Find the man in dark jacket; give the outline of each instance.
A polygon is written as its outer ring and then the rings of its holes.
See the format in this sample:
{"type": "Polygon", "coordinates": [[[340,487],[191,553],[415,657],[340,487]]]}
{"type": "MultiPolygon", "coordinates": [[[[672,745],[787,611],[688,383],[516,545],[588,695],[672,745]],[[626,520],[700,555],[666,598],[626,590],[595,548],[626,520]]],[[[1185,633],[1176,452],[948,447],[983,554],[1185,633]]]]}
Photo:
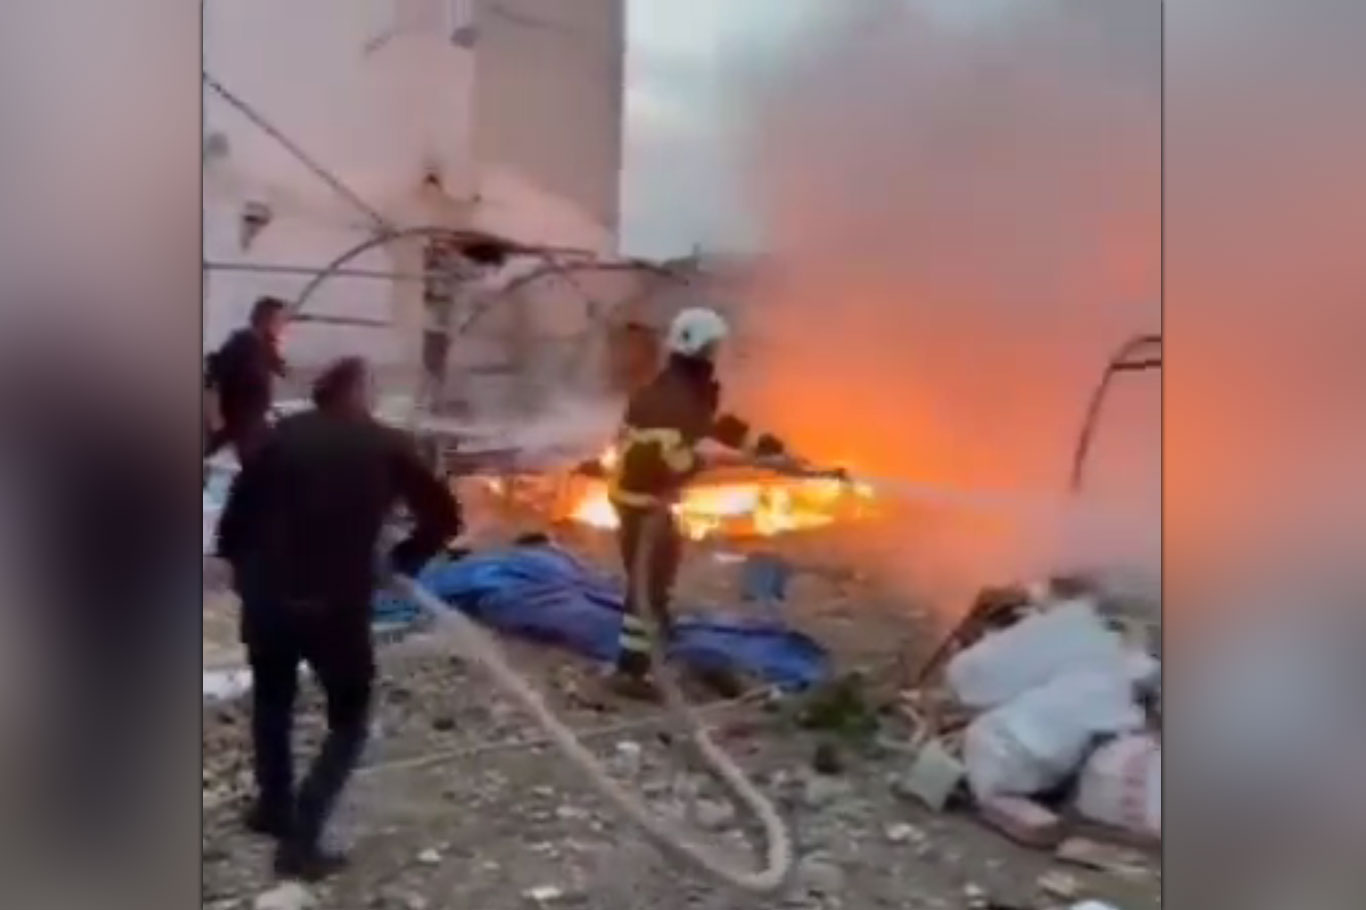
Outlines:
{"type": "Polygon", "coordinates": [[[253,735],[258,801],[248,820],[250,828],[282,839],[275,863],[278,874],[314,880],[342,865],[344,858],[320,848],[321,829],[364,748],[374,669],[370,603],[378,577],[376,552],[385,520],[397,503],[406,505],[416,527],[389,555],[392,570],[413,575],[461,528],[459,509],[449,490],[419,461],[405,437],[371,418],[368,369],[360,358],[347,358],[329,369],[314,386],[315,409],[283,420],[237,478],[219,524],[219,554],[233,566],[242,605],[242,633],[253,675],[253,735]],[[290,736],[299,662],[308,662],[326,694],[329,735],[296,797],[293,790],[290,736]]]}
{"type": "Polygon", "coordinates": [[[651,667],[651,623],[667,635],[670,623],[669,602],[682,554],[682,538],[668,511],[677,501],[685,485],[703,466],[695,447],[707,438],[758,458],[773,459],[785,456],[785,446],[773,435],[755,433],[745,421],[719,412],[720,386],[715,377],[714,363],[717,349],[728,333],[725,321],[712,310],[697,308],[682,311],[673,321],[666,342],[669,357],[663,371],[631,396],[619,435],[619,450],[613,475],[609,480],[609,494],[619,518],[618,538],[628,584],[614,685],[624,694],[654,697],[648,678],[651,667]],[[648,605],[637,602],[637,549],[644,543],[652,546],[645,570],[649,575],[648,605]],[[655,512],[665,513],[655,540],[643,540],[648,518],[655,512]]]}
{"type": "Polygon", "coordinates": [[[273,297],[262,297],[254,305],[248,326],[233,333],[222,346],[208,358],[205,380],[206,389],[216,392],[219,424],[207,434],[204,457],[208,459],[225,445],[232,445],[240,461],[244,461],[260,448],[268,431],[268,415],[272,400],[274,378],[285,374],[285,364],[280,351],[281,337],[287,321],[287,308],[285,302],[273,297]]]}

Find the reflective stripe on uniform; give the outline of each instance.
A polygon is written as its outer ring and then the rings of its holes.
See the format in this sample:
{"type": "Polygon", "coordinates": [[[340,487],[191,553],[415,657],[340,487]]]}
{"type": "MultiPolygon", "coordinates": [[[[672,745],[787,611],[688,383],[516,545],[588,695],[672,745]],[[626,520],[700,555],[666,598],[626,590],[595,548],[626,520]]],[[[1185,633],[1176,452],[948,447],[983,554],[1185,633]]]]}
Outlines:
{"type": "Polygon", "coordinates": [[[652,494],[625,490],[620,487],[621,474],[631,449],[641,445],[654,445],[658,447],[662,460],[672,472],[685,475],[695,467],[697,455],[679,430],[668,428],[648,428],[644,429],[627,426],[621,429],[619,437],[619,453],[613,475],[609,480],[608,495],[611,502],[630,507],[647,509],[666,504],[668,500],[664,497],[652,494]]]}
{"type": "Polygon", "coordinates": [[[621,436],[623,447],[620,461],[624,462],[626,452],[638,445],[657,445],[663,459],[670,469],[677,473],[685,473],[691,470],[696,462],[696,454],[691,446],[687,442],[680,431],[670,428],[637,428],[628,426],[623,429],[621,436]]]}
{"type": "Polygon", "coordinates": [[[611,501],[618,504],[635,508],[648,509],[662,504],[664,501],[661,497],[650,494],[632,492],[620,489],[618,482],[614,479],[609,483],[608,496],[611,501]]]}
{"type": "Polygon", "coordinates": [[[621,628],[619,636],[619,646],[621,650],[640,653],[647,653],[652,649],[652,644],[649,629],[645,622],[635,615],[627,613],[623,615],[621,628]]]}

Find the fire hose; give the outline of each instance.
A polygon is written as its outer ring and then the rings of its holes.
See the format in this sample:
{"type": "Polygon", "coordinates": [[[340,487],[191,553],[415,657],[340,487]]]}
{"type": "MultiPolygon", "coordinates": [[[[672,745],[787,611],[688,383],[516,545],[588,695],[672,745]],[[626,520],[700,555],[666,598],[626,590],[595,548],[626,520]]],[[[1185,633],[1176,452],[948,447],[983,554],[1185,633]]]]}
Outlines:
{"type": "MultiPolygon", "coordinates": [[[[612,778],[602,765],[548,706],[540,693],[510,666],[494,638],[461,612],[453,610],[412,579],[400,576],[394,580],[399,589],[433,617],[435,630],[449,632],[466,657],[484,667],[502,689],[519,703],[549,735],[552,742],[616,808],[666,852],[682,857],[721,881],[743,890],[759,894],[775,892],[786,880],[794,863],[791,837],[774,807],[730,757],[713,740],[697,711],[688,703],[665,660],[660,634],[652,636],[660,690],[672,724],[691,739],[708,771],[718,778],[761,822],[768,850],[764,867],[756,871],[737,868],[718,851],[698,843],[651,812],[638,797],[612,778]]],[[[650,557],[670,516],[663,507],[647,516],[632,572],[636,603],[648,603],[650,557]]]]}

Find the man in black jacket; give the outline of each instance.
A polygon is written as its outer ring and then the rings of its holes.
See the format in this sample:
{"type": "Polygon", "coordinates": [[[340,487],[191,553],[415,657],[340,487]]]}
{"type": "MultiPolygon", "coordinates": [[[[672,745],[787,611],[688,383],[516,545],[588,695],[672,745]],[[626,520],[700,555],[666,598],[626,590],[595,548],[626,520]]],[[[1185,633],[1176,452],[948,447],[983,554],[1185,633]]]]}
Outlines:
{"type": "Polygon", "coordinates": [[[287,319],[287,307],[283,301],[273,297],[262,297],[254,305],[248,326],[233,333],[223,345],[208,358],[205,380],[206,390],[213,390],[217,396],[220,425],[207,434],[204,456],[206,460],[225,445],[232,444],[240,461],[244,461],[259,449],[268,431],[268,415],[272,400],[274,378],[285,374],[285,364],[280,351],[281,338],[287,319]]]}
{"type": "Polygon", "coordinates": [[[376,551],[387,515],[401,501],[415,520],[415,530],[389,554],[392,570],[413,575],[461,528],[459,509],[449,490],[420,462],[405,436],[376,422],[370,415],[368,369],[359,358],[347,358],[329,369],[314,386],[314,409],[282,421],[237,478],[219,524],[219,554],[232,564],[242,604],[242,633],[253,675],[253,734],[258,801],[247,822],[254,830],[281,838],[275,866],[280,875],[320,879],[345,861],[319,847],[322,829],[364,746],[375,667],[370,623],[371,600],[378,577],[376,551]],[[293,789],[290,738],[299,662],[308,662],[326,693],[329,735],[296,797],[293,789]]]}

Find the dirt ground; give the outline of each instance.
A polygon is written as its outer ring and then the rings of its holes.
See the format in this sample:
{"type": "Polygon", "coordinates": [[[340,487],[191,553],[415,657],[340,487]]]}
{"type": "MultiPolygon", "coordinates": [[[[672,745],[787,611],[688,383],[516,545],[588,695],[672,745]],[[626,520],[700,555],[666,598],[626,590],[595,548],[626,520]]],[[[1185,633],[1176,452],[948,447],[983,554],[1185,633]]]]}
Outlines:
{"type": "MultiPolygon", "coordinates": [[[[843,767],[833,776],[811,771],[813,753],[828,737],[797,728],[782,704],[760,698],[710,713],[726,748],[779,807],[797,844],[798,866],[784,892],[761,900],[727,889],[651,847],[551,748],[535,744],[540,731],[473,666],[466,665],[439,641],[418,633],[383,649],[374,740],[335,824],[335,838],[352,849],[353,867],[314,891],[319,907],[412,910],[500,910],[542,906],[632,910],[757,907],[840,908],[1065,907],[1092,897],[1126,910],[1159,906],[1160,872],[1151,856],[1141,874],[1123,877],[1060,866],[1050,853],[1018,847],[961,812],[936,814],[897,794],[893,785],[907,758],[890,749],[840,749],[843,767]],[[1063,873],[1061,893],[1048,894],[1040,883],[1050,873],[1063,873]]],[[[734,845],[736,855],[756,866],[759,835],[669,739],[657,709],[610,699],[600,685],[598,668],[574,656],[505,640],[513,664],[528,674],[572,728],[594,732],[587,745],[636,787],[655,810],[687,824],[701,838],[734,845]],[[621,757],[639,747],[639,766],[625,767],[621,757]]],[[[894,686],[899,663],[914,665],[936,641],[928,614],[853,573],[818,568],[797,575],[785,611],[794,625],[827,645],[841,670],[857,667],[894,686]]],[[[245,706],[238,701],[205,705],[202,906],[219,910],[249,906],[270,886],[270,842],[244,833],[239,820],[250,779],[245,706]]],[[[691,554],[679,589],[692,602],[738,603],[739,565],[705,547],[691,554]]],[[[206,597],[206,666],[233,663],[231,603],[206,597]]],[[[322,730],[317,695],[310,692],[295,751],[309,758],[322,730]]],[[[608,558],[601,541],[577,542],[595,562],[608,558]]]]}

